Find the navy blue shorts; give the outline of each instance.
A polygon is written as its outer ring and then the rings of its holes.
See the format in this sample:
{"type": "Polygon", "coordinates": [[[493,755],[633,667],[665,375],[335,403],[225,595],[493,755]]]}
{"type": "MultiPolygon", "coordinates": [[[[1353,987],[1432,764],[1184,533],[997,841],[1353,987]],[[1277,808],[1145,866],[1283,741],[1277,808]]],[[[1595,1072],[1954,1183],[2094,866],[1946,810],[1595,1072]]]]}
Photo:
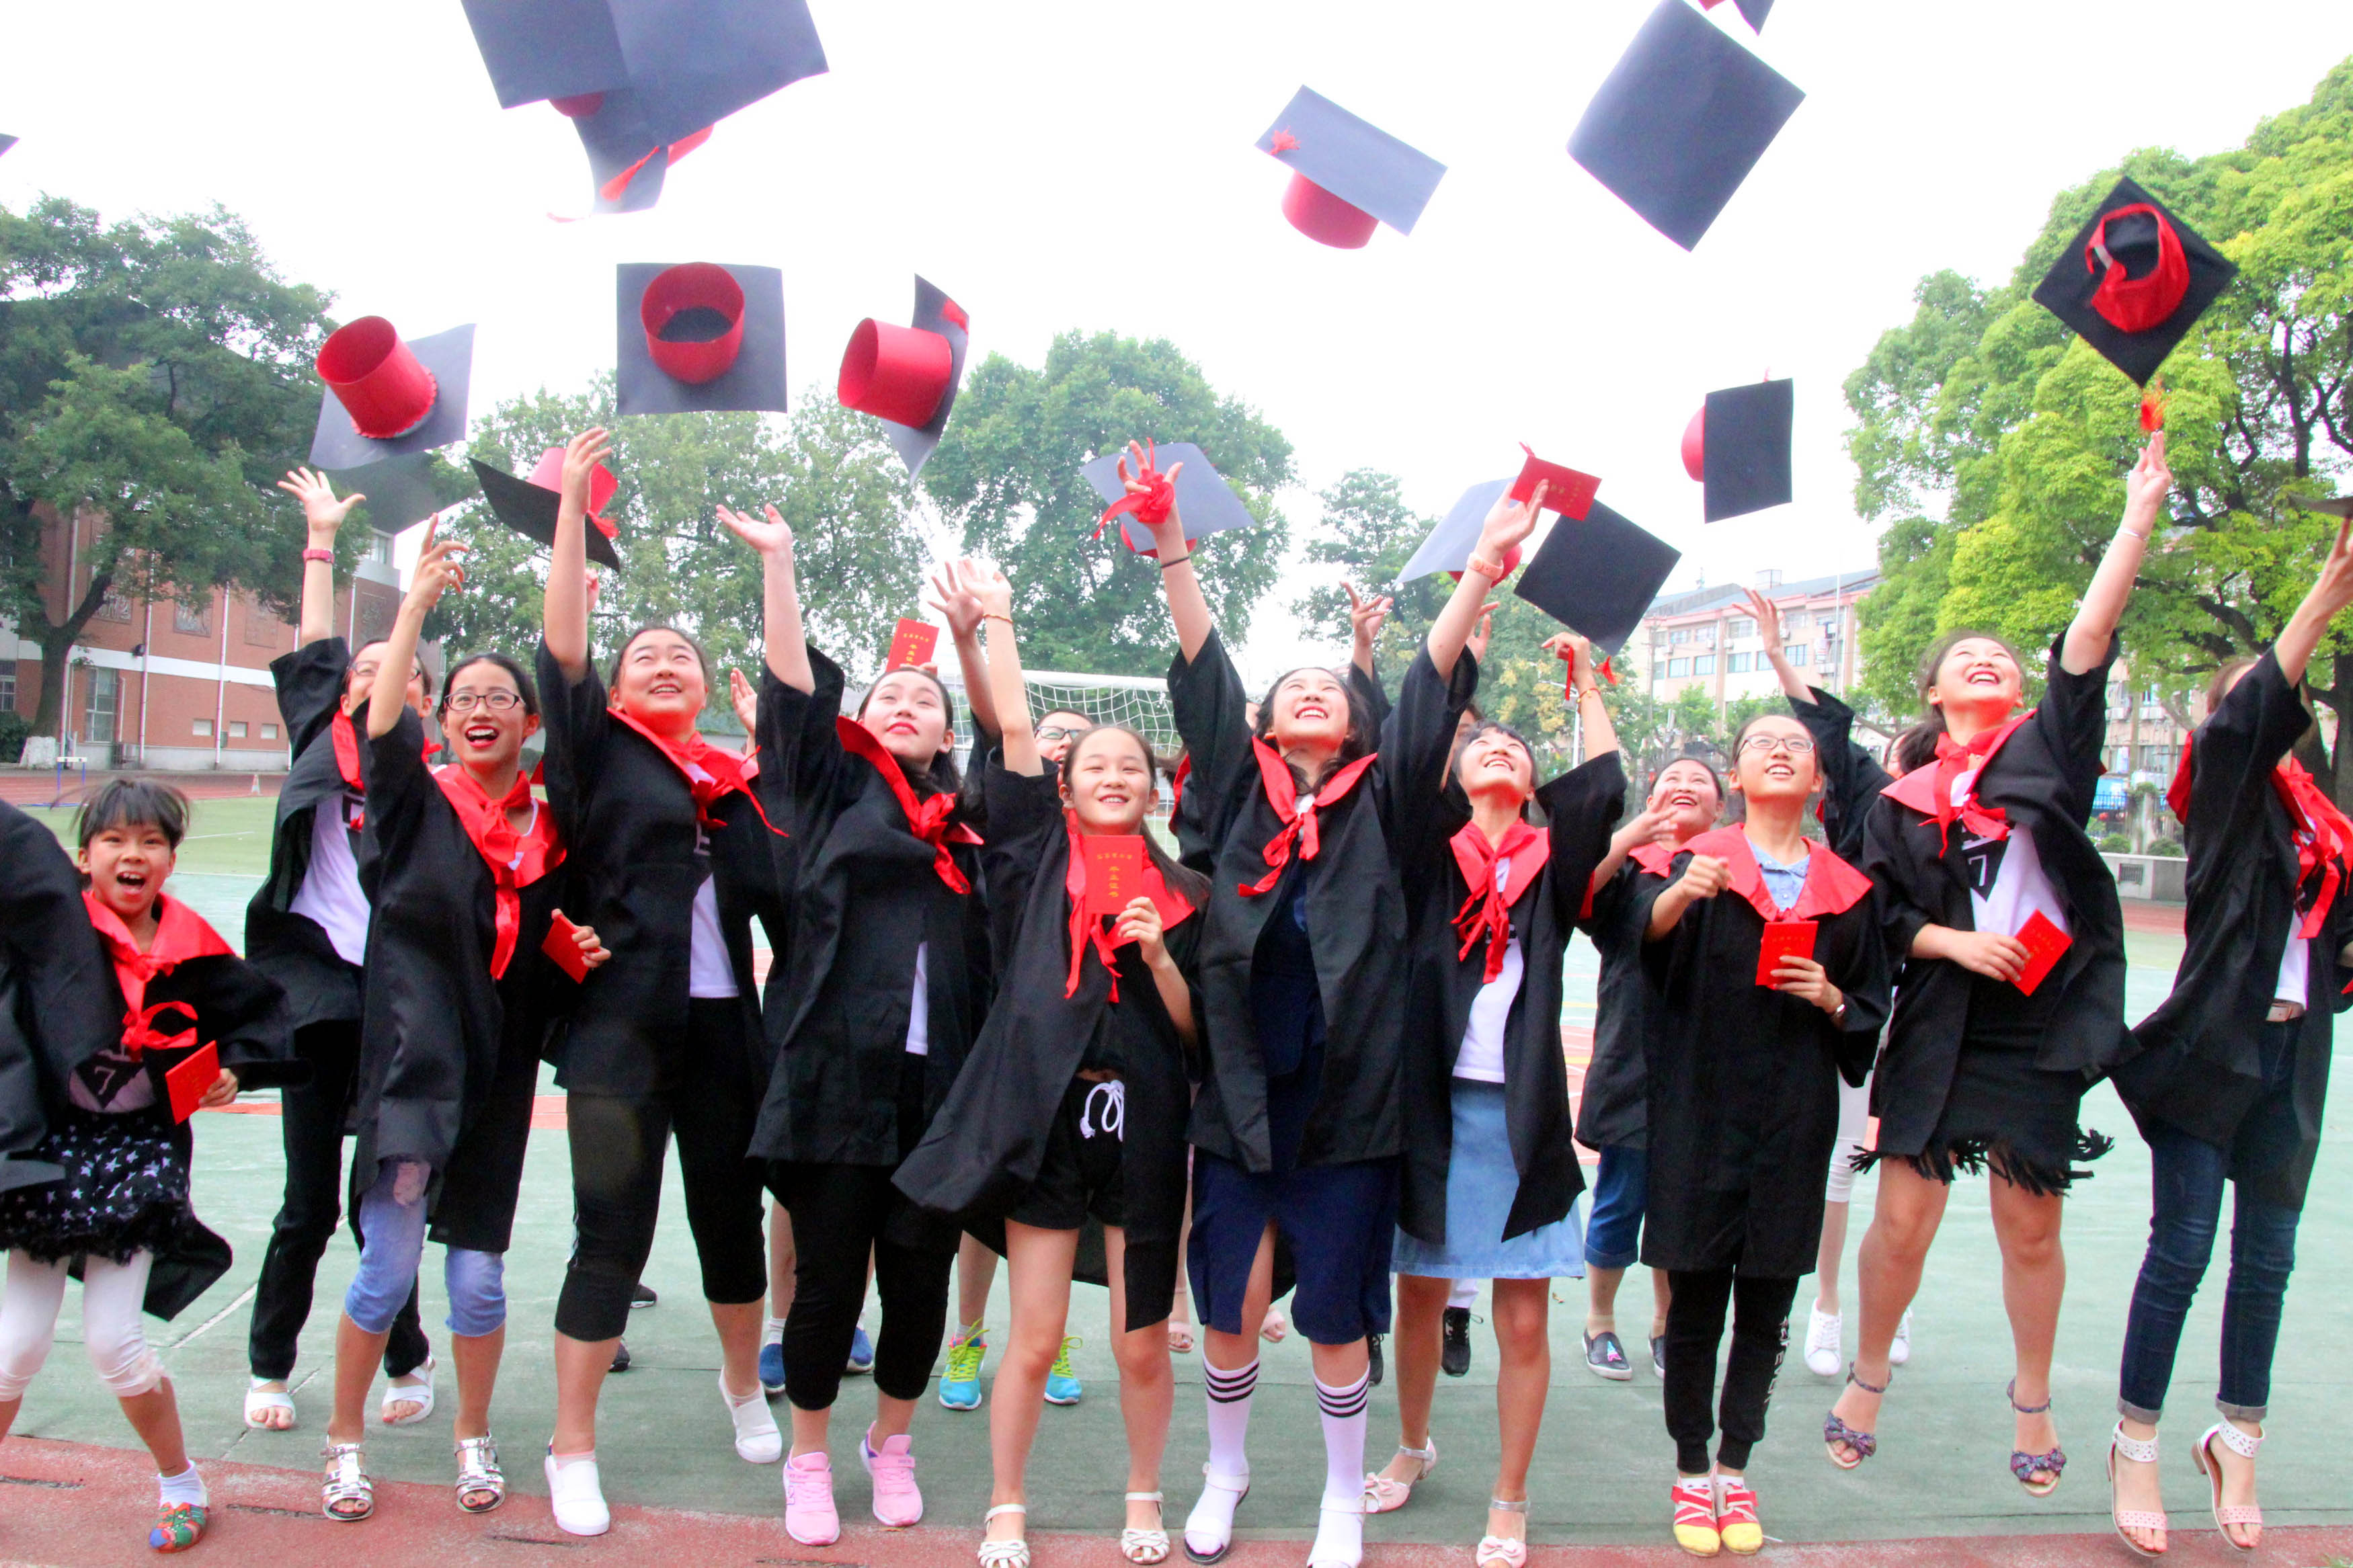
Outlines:
{"type": "Polygon", "coordinates": [[[1195,1150],[1193,1216],[1187,1259],[1198,1317],[1208,1327],[1231,1335],[1256,1331],[1242,1325],[1243,1299],[1257,1250],[1270,1219],[1274,1222],[1293,1266],[1297,1281],[1289,1313],[1293,1325],[1312,1343],[1339,1345],[1388,1331],[1390,1321],[1390,1259],[1397,1210],[1397,1161],[1390,1159],[1254,1174],[1215,1154],[1195,1150]]]}

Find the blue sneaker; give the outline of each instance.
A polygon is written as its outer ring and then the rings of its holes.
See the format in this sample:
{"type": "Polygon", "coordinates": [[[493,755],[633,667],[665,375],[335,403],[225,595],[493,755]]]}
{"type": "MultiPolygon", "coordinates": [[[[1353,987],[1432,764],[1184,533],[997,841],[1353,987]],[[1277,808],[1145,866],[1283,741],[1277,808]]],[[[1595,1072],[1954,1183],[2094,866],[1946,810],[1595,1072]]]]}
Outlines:
{"type": "Polygon", "coordinates": [[[786,1373],[781,1342],[771,1342],[762,1345],[758,1355],[757,1371],[764,1393],[771,1400],[786,1391],[786,1373]]]}
{"type": "Polygon", "coordinates": [[[874,1363],[874,1354],[871,1342],[863,1325],[860,1324],[854,1331],[853,1342],[846,1364],[846,1372],[855,1374],[871,1373],[874,1363]]]}
{"type": "Polygon", "coordinates": [[[1043,1397],[1047,1403],[1061,1406],[1076,1405],[1082,1396],[1083,1389],[1071,1364],[1070,1354],[1073,1347],[1084,1343],[1081,1338],[1066,1335],[1044,1385],[1043,1397]]]}
{"type": "Polygon", "coordinates": [[[983,1398],[979,1375],[987,1347],[984,1324],[977,1321],[960,1329],[948,1346],[946,1368],[940,1379],[938,1398],[943,1406],[952,1410],[967,1411],[980,1407],[983,1398]]]}

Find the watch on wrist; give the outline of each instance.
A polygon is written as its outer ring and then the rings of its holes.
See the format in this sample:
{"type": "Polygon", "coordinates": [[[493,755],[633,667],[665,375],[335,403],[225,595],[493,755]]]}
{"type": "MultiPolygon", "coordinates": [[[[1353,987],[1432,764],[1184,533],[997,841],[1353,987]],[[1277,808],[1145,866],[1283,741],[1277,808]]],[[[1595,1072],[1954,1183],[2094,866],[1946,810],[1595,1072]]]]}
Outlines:
{"type": "Polygon", "coordinates": [[[1843,1026],[1848,1011],[1848,1003],[1842,994],[1839,1005],[1831,1013],[1831,1017],[1834,1025],[1843,1026]]]}

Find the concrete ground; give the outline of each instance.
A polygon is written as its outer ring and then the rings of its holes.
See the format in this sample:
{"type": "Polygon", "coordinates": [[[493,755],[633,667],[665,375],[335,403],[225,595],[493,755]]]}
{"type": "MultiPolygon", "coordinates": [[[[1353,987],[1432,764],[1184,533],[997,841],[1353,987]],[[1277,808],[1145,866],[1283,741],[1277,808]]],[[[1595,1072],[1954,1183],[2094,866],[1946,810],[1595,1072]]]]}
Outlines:
{"type": "MultiPolygon", "coordinates": [[[[566,1546],[676,1562],[966,1562],[989,1489],[986,1412],[953,1414],[927,1401],[914,1430],[929,1522],[913,1533],[854,1529],[833,1552],[808,1552],[783,1536],[777,1469],[736,1459],[713,1385],[717,1362],[673,1176],[648,1280],[663,1299],[630,1322],[635,1370],[609,1384],[599,1445],[607,1496],[623,1512],[616,1535],[594,1547],[556,1536],[541,1499],[537,1457],[553,1416],[549,1320],[569,1237],[566,1144],[552,1125],[534,1133],[508,1281],[512,1309],[497,1421],[516,1496],[487,1520],[463,1518],[449,1500],[448,1383],[440,1412],[419,1429],[370,1429],[369,1467],[389,1488],[380,1520],[349,1531],[316,1519],[311,1468],[323,1425],[334,1311],[354,1256],[339,1245],[323,1268],[295,1391],[303,1426],[293,1434],[248,1433],[238,1419],[249,1289],[280,1182],[274,1107],[258,1099],[197,1122],[198,1207],[239,1253],[232,1276],[156,1336],[174,1375],[192,1448],[221,1479],[215,1545],[348,1561],[511,1562],[566,1546]]],[[[1822,1544],[1774,1554],[1817,1564],[2126,1562],[2108,1531],[2102,1464],[2124,1316],[2147,1227],[2148,1163],[2122,1108],[2105,1087],[2089,1099],[2085,1120],[2120,1141],[2069,1205],[2071,1281],[2054,1383],[2061,1433],[2074,1463],[2053,1497],[2031,1500],[2009,1476],[2009,1346],[1981,1181],[1961,1185],[1915,1314],[1914,1354],[1885,1405],[1879,1457],[1853,1474],[1830,1466],[1817,1439],[1834,1387],[1789,1358],[1752,1473],[1774,1539],[1822,1544]]],[[[2348,1377],[2333,1352],[2353,1289],[2348,1128],[2342,1102],[2331,1113],[2278,1355],[2262,1497],[2274,1527],[2263,1559],[2302,1565],[2353,1555],[2353,1516],[2328,1412],[2344,1403],[2348,1377]]],[[[1671,1457],[1653,1376],[1611,1384],[1590,1376],[1577,1354],[1585,1288],[1567,1279],[1555,1285],[1553,1394],[1532,1480],[1531,1538],[1552,1562],[1664,1563],[1671,1457]]],[[[138,1556],[150,1497],[128,1429],[81,1360],[70,1296],[57,1355],[26,1400],[16,1440],[0,1449],[0,1557],[92,1563],[138,1556]]],[[[1030,1521],[1044,1562],[1112,1564],[1125,1467],[1103,1291],[1081,1287],[1072,1303],[1083,1403],[1044,1412],[1030,1472],[1030,1521]]],[[[1434,1551],[1467,1565],[1495,1461],[1493,1342],[1476,1328],[1471,1375],[1440,1382],[1433,1426],[1443,1461],[1406,1510],[1367,1523],[1372,1562],[1399,1564],[1434,1551]]],[[[1241,1510],[1238,1563],[1296,1563],[1313,1526],[1323,1469],[1306,1347],[1295,1338],[1265,1349],[1252,1436],[1257,1486],[1241,1510]]],[[[2188,1447],[2209,1421],[2221,1287],[2219,1261],[2185,1335],[2164,1464],[2179,1560],[2221,1562],[2188,1447]]],[[[174,889],[235,938],[266,847],[267,800],[202,801],[174,889]]],[[[1176,1358],[1179,1392],[1165,1475],[1172,1530],[1195,1495],[1203,1452],[1198,1352],[1176,1358]]],[[[2180,946],[2178,910],[2132,910],[2130,1015],[2137,1018],[2165,994],[2180,946]]],[[[867,1498],[855,1440],[872,1397],[856,1378],[846,1384],[832,1446],[844,1519],[862,1518],[867,1498]]],[[[1573,1063],[1581,1059],[1590,1021],[1592,951],[1578,942],[1565,1032],[1573,1063]]],[[[1396,1437],[1393,1392],[1376,1391],[1368,1458],[1377,1466],[1396,1437]]],[[[443,1290],[428,1255],[427,1321],[438,1342],[443,1290]]],[[[1868,1178],[1857,1187],[1855,1240],[1871,1209],[1868,1178]]],[[[1639,1269],[1621,1302],[1648,1303],[1639,1269]]],[[[989,1321],[1005,1321],[1001,1276],[989,1321]]]]}

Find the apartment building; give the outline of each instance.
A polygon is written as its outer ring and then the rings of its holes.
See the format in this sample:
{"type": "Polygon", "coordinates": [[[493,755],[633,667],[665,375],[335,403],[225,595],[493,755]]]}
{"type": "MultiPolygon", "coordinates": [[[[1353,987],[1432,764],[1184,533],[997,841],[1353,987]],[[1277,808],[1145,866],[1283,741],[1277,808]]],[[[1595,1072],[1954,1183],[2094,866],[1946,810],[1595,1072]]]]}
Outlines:
{"type": "MultiPolygon", "coordinates": [[[[1648,693],[1669,703],[1692,688],[1706,691],[1719,709],[1742,698],[1767,696],[1778,690],[1778,683],[1741,584],[1719,584],[1665,595],[1654,602],[1635,637],[1648,693]]],[[[1761,573],[1752,585],[1780,609],[1784,653],[1806,679],[1830,692],[1845,692],[1859,676],[1856,607],[1880,581],[1876,568],[1787,582],[1777,569],[1761,573]]]]}

